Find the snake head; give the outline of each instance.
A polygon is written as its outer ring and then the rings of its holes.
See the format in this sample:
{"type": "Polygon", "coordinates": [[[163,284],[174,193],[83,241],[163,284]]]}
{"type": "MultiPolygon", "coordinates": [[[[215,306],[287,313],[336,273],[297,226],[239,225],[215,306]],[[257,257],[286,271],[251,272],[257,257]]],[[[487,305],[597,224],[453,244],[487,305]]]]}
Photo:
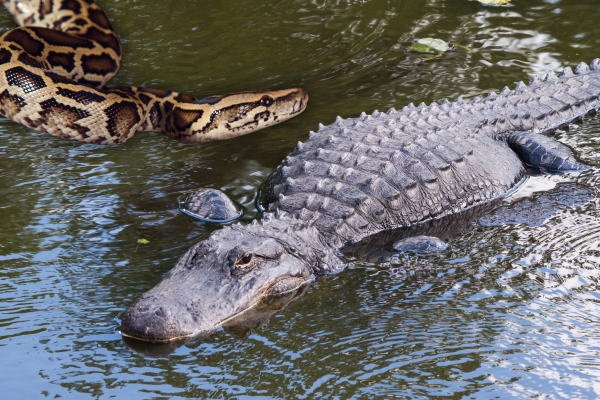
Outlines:
{"type": "Polygon", "coordinates": [[[180,103],[175,106],[172,113],[172,125],[175,129],[177,135],[176,139],[186,142],[205,142],[235,138],[276,124],[290,119],[305,110],[308,100],[308,95],[303,89],[296,88],[287,90],[267,91],[241,92],[209,97],[198,100],[191,103],[180,103]]]}

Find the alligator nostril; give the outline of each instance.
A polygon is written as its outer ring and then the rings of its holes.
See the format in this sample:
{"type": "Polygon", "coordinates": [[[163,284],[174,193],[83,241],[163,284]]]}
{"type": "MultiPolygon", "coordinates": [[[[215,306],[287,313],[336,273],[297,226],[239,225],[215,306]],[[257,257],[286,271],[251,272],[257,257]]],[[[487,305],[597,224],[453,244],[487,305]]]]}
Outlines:
{"type": "Polygon", "coordinates": [[[162,318],[167,318],[171,316],[171,313],[169,309],[161,306],[162,307],[158,308],[155,312],[155,315],[162,318]]]}

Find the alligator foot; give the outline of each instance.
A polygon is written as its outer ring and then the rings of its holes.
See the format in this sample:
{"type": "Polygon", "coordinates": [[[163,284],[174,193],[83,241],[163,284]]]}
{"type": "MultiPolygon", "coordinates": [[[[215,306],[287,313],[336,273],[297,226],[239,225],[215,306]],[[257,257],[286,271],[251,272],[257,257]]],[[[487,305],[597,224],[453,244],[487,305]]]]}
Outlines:
{"type": "Polygon", "coordinates": [[[393,244],[393,248],[398,251],[413,252],[419,254],[425,254],[438,251],[442,251],[447,248],[447,244],[438,238],[430,236],[416,236],[403,239],[398,241],[393,244]]]}
{"type": "Polygon", "coordinates": [[[511,149],[516,152],[523,162],[533,167],[551,171],[571,171],[584,170],[590,167],[577,161],[571,149],[553,139],[542,134],[530,132],[512,132],[507,137],[507,142],[511,149]]]}
{"type": "Polygon", "coordinates": [[[200,220],[210,222],[223,223],[233,221],[242,215],[242,212],[227,195],[220,191],[215,189],[200,189],[179,200],[180,210],[184,213],[200,220]]]}

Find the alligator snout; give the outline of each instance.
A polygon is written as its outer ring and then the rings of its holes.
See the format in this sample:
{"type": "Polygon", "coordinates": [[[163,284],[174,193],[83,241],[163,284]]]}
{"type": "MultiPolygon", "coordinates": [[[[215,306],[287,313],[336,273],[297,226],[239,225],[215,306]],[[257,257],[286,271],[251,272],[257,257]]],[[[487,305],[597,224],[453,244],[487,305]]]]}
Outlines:
{"type": "Polygon", "coordinates": [[[193,316],[177,307],[166,305],[161,305],[157,297],[151,296],[141,296],[126,312],[122,320],[121,333],[126,336],[150,342],[164,342],[179,338],[189,337],[194,335],[198,326],[198,321],[194,320],[193,316]]]}

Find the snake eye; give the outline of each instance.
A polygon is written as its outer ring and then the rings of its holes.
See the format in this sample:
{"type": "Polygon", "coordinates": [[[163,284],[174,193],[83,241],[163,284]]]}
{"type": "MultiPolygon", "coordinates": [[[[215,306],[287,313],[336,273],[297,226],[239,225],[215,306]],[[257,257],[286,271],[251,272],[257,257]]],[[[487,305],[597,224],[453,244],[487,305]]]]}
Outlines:
{"type": "Polygon", "coordinates": [[[266,95],[262,97],[260,101],[260,105],[268,107],[269,106],[273,104],[273,100],[270,96],[266,95]]]}

